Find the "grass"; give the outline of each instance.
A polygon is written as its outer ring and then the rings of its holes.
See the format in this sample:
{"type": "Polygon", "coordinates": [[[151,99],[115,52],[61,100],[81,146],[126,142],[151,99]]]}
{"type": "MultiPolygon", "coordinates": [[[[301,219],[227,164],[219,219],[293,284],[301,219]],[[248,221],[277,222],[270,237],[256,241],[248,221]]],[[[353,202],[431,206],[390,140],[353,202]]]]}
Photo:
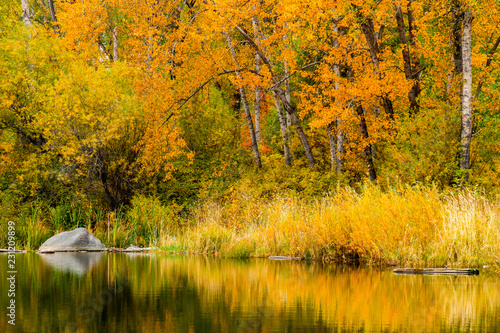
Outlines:
{"type": "MultiPolygon", "coordinates": [[[[234,192],[223,200],[208,200],[191,209],[189,215],[181,218],[177,205],[164,206],[157,199],[146,197],[136,197],[128,211],[110,213],[86,212],[79,226],[86,226],[110,247],[125,247],[129,245],[155,246],[167,252],[185,252],[207,253],[236,258],[262,257],[273,255],[301,256],[306,258],[340,262],[395,263],[402,265],[445,267],[477,267],[485,265],[494,266],[499,272],[500,246],[500,207],[498,199],[489,199],[481,192],[467,189],[443,192],[431,187],[414,187],[404,186],[384,188],[377,185],[367,185],[357,190],[347,187],[325,196],[313,198],[305,198],[295,195],[281,196],[269,199],[251,195],[244,191],[234,192]]],[[[45,210],[38,204],[34,204],[29,212],[21,215],[17,222],[23,248],[35,249],[51,234],[59,230],[66,220],[53,214],[67,209],[45,210]]],[[[66,213],[66,219],[79,220],[73,215],[66,213]]]]}
{"type": "Polygon", "coordinates": [[[242,194],[223,204],[211,202],[199,206],[192,214],[192,224],[175,241],[193,252],[214,253],[230,257],[279,255],[302,256],[307,258],[349,262],[353,261],[373,263],[391,262],[419,266],[449,266],[453,267],[491,265],[498,263],[500,256],[500,208],[497,202],[489,200],[478,192],[463,190],[459,192],[442,193],[432,188],[404,187],[384,191],[378,186],[366,186],[359,193],[348,187],[335,193],[318,199],[305,199],[294,196],[281,197],[267,201],[242,194]]]}

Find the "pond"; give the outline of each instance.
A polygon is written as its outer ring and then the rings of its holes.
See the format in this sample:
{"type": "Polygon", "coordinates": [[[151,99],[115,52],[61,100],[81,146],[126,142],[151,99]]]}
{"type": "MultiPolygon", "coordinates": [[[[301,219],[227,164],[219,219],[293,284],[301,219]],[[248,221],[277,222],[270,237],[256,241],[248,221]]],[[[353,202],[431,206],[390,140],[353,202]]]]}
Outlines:
{"type": "Polygon", "coordinates": [[[1,302],[0,332],[208,332],[500,332],[500,278],[494,275],[464,276],[410,276],[393,274],[391,269],[334,265],[315,262],[275,261],[264,259],[238,260],[207,257],[158,254],[92,253],[62,253],[48,254],[27,253],[16,255],[15,312],[15,326],[10,325],[6,310],[10,303],[6,254],[0,254],[1,302]]]}

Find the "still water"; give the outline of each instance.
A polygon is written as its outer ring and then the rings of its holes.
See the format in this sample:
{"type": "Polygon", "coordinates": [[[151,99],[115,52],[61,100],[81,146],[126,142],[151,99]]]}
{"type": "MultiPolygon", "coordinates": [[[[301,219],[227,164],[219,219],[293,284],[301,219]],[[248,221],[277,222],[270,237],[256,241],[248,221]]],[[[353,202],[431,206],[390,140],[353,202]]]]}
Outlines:
{"type": "Polygon", "coordinates": [[[260,260],[236,260],[197,256],[146,255],[89,253],[29,254],[16,254],[16,326],[9,325],[5,310],[9,304],[8,291],[7,256],[0,253],[1,303],[0,332],[207,332],[500,332],[500,278],[494,275],[464,276],[412,276],[394,275],[390,269],[325,265],[319,263],[260,260]]]}

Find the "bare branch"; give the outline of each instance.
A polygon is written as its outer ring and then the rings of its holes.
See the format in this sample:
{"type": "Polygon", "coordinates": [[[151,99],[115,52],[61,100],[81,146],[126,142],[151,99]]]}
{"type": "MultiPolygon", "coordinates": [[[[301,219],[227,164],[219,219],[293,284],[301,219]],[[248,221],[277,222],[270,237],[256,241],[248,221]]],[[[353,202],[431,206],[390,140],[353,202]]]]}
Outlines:
{"type": "MultiPolygon", "coordinates": [[[[489,67],[490,66],[493,59],[493,56],[500,44],[500,36],[499,36],[496,41],[495,43],[488,53],[486,65],[486,67],[489,67]]],[[[478,84],[475,96],[478,97],[481,91],[482,87],[484,83],[484,80],[481,80],[478,84]]]]}
{"type": "MultiPolygon", "coordinates": [[[[175,111],[179,111],[186,103],[200,91],[209,83],[215,78],[213,76],[199,86],[189,95],[185,98],[179,100],[175,103],[178,103],[183,102],[177,107],[176,107],[174,111],[170,112],[170,114],[166,117],[162,123],[163,126],[173,115],[174,115],[175,111]]],[[[235,73],[242,70],[237,69],[239,70],[225,70],[221,73],[217,73],[217,76],[221,76],[229,74],[235,73]]],[[[172,106],[169,110],[173,110],[172,106]]]]}
{"type": "Polygon", "coordinates": [[[282,83],[287,80],[291,77],[303,70],[321,63],[321,61],[317,61],[303,66],[297,70],[290,74],[286,76],[281,80],[272,85],[271,87],[266,90],[266,92],[272,90],[282,83]]]}

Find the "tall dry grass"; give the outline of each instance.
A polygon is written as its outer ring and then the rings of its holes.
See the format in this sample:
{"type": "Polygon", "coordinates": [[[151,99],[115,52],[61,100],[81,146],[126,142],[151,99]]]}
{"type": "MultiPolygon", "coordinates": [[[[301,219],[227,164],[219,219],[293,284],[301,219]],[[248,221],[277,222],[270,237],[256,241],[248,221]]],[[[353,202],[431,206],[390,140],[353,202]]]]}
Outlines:
{"type": "Polygon", "coordinates": [[[165,250],[212,253],[227,257],[263,257],[271,255],[299,256],[307,258],[347,262],[354,261],[377,263],[390,262],[423,266],[470,266],[495,265],[500,273],[500,199],[489,199],[479,191],[467,190],[442,192],[432,187],[417,187],[401,186],[385,189],[377,185],[368,185],[357,191],[351,188],[339,189],[334,193],[318,198],[306,198],[295,195],[282,196],[270,199],[254,196],[242,191],[235,191],[222,201],[207,201],[192,209],[189,217],[180,217],[180,208],[173,204],[166,206],[155,198],[136,197],[127,211],[103,214],[92,212],[74,218],[69,209],[45,210],[39,205],[34,206],[16,221],[19,238],[18,248],[36,249],[65,223],[77,226],[85,226],[110,247],[125,247],[131,244],[146,246],[157,246],[165,250]]]}
{"type": "Polygon", "coordinates": [[[305,199],[294,196],[282,197],[270,200],[252,197],[243,193],[237,194],[224,203],[208,202],[195,209],[192,216],[192,225],[179,233],[178,237],[166,239],[164,246],[177,245],[194,252],[215,253],[230,257],[285,255],[327,260],[375,262],[399,262],[403,264],[451,266],[474,266],[494,264],[500,260],[500,204],[472,190],[463,190],[457,193],[443,193],[433,188],[423,187],[402,187],[383,191],[380,186],[366,186],[359,192],[347,188],[319,199],[305,199]]]}

